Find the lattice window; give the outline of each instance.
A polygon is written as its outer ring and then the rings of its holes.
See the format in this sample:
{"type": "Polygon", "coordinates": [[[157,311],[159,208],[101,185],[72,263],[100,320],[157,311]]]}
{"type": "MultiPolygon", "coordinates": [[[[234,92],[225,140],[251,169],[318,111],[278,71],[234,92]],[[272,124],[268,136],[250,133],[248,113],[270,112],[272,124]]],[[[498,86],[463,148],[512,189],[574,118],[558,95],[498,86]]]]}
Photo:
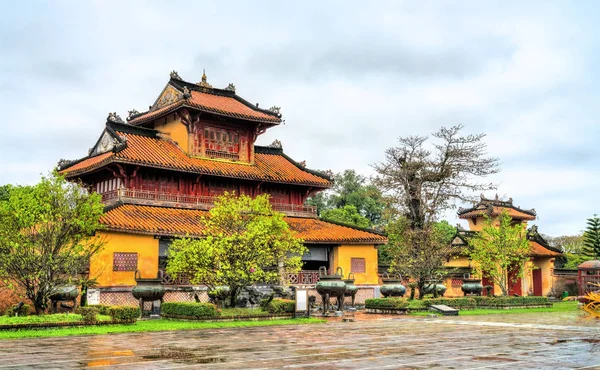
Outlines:
{"type": "Polygon", "coordinates": [[[451,281],[451,286],[455,287],[459,287],[462,286],[463,282],[463,279],[457,278],[452,278],[451,281]]]}
{"type": "Polygon", "coordinates": [[[365,258],[351,258],[351,272],[354,273],[365,273],[366,271],[366,265],[365,258]]]}
{"type": "Polygon", "coordinates": [[[113,271],[133,271],[137,270],[138,253],[114,252],[113,257],[113,271]]]}
{"type": "Polygon", "coordinates": [[[206,127],[204,130],[204,142],[206,153],[208,156],[229,159],[238,159],[239,157],[240,140],[238,131],[212,127],[206,127]]]}

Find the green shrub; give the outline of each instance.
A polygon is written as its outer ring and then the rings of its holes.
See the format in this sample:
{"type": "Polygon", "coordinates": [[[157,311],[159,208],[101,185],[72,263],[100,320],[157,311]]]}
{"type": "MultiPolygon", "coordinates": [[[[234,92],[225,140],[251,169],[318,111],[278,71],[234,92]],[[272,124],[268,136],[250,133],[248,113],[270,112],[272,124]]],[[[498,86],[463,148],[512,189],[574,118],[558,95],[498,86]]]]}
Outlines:
{"type": "Polygon", "coordinates": [[[122,306],[112,306],[109,310],[109,314],[113,322],[134,323],[140,315],[140,310],[138,307],[122,306]]]}
{"type": "Polygon", "coordinates": [[[295,301],[286,299],[276,298],[270,301],[266,307],[266,311],[272,314],[293,313],[295,310],[295,301]]]}
{"type": "Polygon", "coordinates": [[[86,307],[94,308],[98,309],[99,314],[108,316],[110,315],[109,311],[112,306],[108,305],[96,304],[98,305],[87,305],[86,307]]]}
{"type": "Polygon", "coordinates": [[[199,318],[220,316],[220,312],[214,304],[206,303],[178,302],[169,302],[161,304],[161,312],[165,315],[190,317],[199,318]]]}
{"type": "Polygon", "coordinates": [[[446,305],[452,307],[452,308],[463,309],[475,308],[478,305],[475,299],[471,297],[467,298],[440,298],[424,299],[423,302],[426,307],[430,307],[432,305],[446,305]]]}
{"type": "Polygon", "coordinates": [[[30,306],[28,304],[24,304],[19,308],[19,304],[16,304],[11,307],[7,309],[5,313],[6,315],[11,317],[18,316],[24,316],[28,315],[30,310],[30,306]]]}
{"type": "Polygon", "coordinates": [[[392,310],[405,309],[409,307],[409,300],[402,298],[374,298],[365,300],[365,308],[370,309],[392,310]]]}
{"type": "Polygon", "coordinates": [[[408,310],[426,310],[429,308],[428,307],[423,300],[410,300],[408,306],[408,310]]]}
{"type": "Polygon", "coordinates": [[[532,296],[527,296],[525,297],[474,297],[477,303],[477,307],[502,307],[515,306],[542,305],[546,305],[550,303],[548,297],[532,296]]]}
{"type": "Polygon", "coordinates": [[[77,309],[77,313],[81,315],[84,322],[84,323],[89,324],[96,324],[98,320],[97,321],[97,316],[99,312],[99,309],[94,307],[81,307],[77,309]]]}

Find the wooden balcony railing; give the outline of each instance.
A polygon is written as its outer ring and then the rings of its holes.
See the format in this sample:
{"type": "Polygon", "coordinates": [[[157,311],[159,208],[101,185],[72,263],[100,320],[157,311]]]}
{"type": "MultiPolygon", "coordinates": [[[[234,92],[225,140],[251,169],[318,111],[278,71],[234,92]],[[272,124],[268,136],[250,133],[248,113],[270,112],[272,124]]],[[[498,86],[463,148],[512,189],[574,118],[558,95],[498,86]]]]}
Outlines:
{"type": "MultiPolygon", "coordinates": [[[[178,206],[186,208],[203,209],[205,210],[211,208],[214,204],[216,197],[195,195],[160,193],[162,192],[123,188],[113,190],[101,193],[103,203],[109,204],[121,201],[149,205],[161,205],[178,206]]],[[[273,209],[290,216],[307,217],[317,217],[316,206],[289,204],[272,202],[273,209]]]]}

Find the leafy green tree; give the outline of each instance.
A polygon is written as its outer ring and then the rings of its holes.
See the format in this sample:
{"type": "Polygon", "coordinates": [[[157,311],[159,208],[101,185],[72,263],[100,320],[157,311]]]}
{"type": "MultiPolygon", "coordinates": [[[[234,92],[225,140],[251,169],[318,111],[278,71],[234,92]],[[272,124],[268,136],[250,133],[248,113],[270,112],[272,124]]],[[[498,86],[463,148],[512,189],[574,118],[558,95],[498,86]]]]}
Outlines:
{"type": "Polygon", "coordinates": [[[594,213],[594,217],[587,220],[587,227],[583,235],[583,243],[582,254],[590,259],[600,259],[600,218],[594,213]]]}
{"type": "Polygon", "coordinates": [[[11,187],[11,185],[0,185],[0,201],[3,201],[8,200],[11,187]]]}
{"type": "Polygon", "coordinates": [[[381,255],[388,259],[392,272],[397,272],[406,277],[410,277],[419,291],[419,299],[423,299],[425,287],[433,281],[442,280],[449,272],[444,265],[450,256],[452,251],[449,247],[449,231],[446,227],[447,223],[440,226],[432,224],[425,228],[418,229],[410,227],[410,222],[407,218],[403,217],[388,224],[386,229],[388,237],[388,244],[381,248],[381,255]]]}
{"type": "Polygon", "coordinates": [[[360,227],[367,228],[371,226],[370,220],[360,214],[354,205],[347,205],[342,208],[338,208],[328,209],[322,212],[321,218],[325,220],[343,223],[360,227]]]}
{"type": "Polygon", "coordinates": [[[102,227],[99,220],[103,213],[103,206],[99,194],[90,194],[78,184],[69,182],[55,172],[44,178],[35,186],[11,187],[5,200],[0,200],[0,274],[6,285],[17,291],[23,291],[33,304],[37,314],[43,313],[47,307],[48,298],[62,285],[73,283],[76,274],[82,271],[89,263],[90,259],[100,251],[104,243],[99,237],[94,237],[95,232],[102,227]]]}
{"type": "Polygon", "coordinates": [[[469,247],[466,252],[473,261],[474,270],[479,275],[489,278],[500,287],[504,296],[508,295],[510,285],[516,282],[518,278],[523,277],[525,272],[525,263],[529,258],[530,248],[525,224],[521,223],[512,225],[512,219],[508,214],[506,210],[497,219],[487,218],[483,229],[475,236],[469,240],[469,247]]]}
{"type": "Polygon", "coordinates": [[[342,209],[347,206],[354,206],[358,213],[369,221],[368,227],[380,224],[387,204],[381,192],[376,186],[369,184],[367,179],[363,176],[356,173],[356,171],[348,169],[334,176],[334,187],[330,190],[321,192],[306,200],[306,204],[316,206],[319,215],[322,216],[324,212],[334,209],[342,209]]]}
{"type": "Polygon", "coordinates": [[[224,193],[215,203],[209,214],[199,220],[202,227],[202,237],[177,239],[171,244],[168,254],[167,272],[175,277],[185,274],[192,283],[205,284],[213,291],[219,286],[229,286],[228,305],[233,306],[243,288],[254,283],[279,281],[284,282],[284,272],[297,272],[301,267],[301,257],[305,250],[302,240],[297,238],[284,220],[284,215],[273,210],[269,202],[268,194],[253,198],[243,195],[237,196],[232,193],[224,193]]]}

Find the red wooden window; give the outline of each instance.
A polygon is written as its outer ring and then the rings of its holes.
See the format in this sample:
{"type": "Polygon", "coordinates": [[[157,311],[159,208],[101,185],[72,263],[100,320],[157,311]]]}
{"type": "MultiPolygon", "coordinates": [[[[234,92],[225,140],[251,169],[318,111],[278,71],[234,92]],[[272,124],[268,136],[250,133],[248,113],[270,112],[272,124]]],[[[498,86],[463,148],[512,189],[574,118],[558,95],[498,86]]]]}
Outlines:
{"type": "Polygon", "coordinates": [[[136,253],[118,252],[114,252],[113,257],[113,271],[133,271],[137,270],[138,254],[136,253]]]}
{"type": "Polygon", "coordinates": [[[228,159],[239,159],[239,133],[236,131],[213,127],[206,127],[204,130],[204,142],[206,153],[209,156],[228,159]]]}
{"type": "Polygon", "coordinates": [[[365,258],[351,258],[351,272],[354,273],[365,273],[366,271],[366,267],[365,258]]]}

